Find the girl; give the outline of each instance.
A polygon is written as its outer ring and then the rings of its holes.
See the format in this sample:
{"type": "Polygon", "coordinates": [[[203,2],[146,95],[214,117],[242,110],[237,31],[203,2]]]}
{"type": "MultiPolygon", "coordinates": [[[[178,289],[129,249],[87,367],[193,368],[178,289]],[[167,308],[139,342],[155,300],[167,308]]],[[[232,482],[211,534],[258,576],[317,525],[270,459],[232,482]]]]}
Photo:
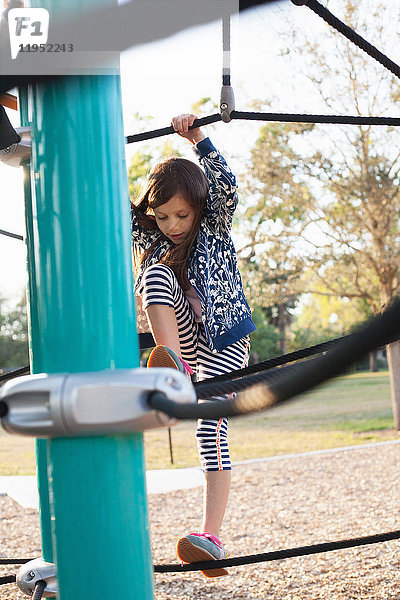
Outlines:
{"type": "MultiPolygon", "coordinates": [[[[249,353],[249,333],[255,329],[249,306],[245,298],[236,259],[236,253],[230,236],[233,214],[237,204],[236,181],[225,161],[199,127],[189,130],[197,116],[193,114],[184,114],[172,119],[173,128],[177,133],[191,142],[204,171],[193,162],[182,158],[171,158],[156,166],[150,174],[145,193],[132,208],[132,230],[134,261],[136,272],[135,293],[140,296],[143,309],[157,346],[149,356],[148,367],[165,366],[176,368],[201,380],[247,366],[249,353]]],[[[201,463],[205,476],[203,523],[199,532],[189,534],[178,541],[178,556],[184,563],[223,558],[227,555],[219,537],[230,489],[231,469],[227,439],[227,418],[217,421],[199,420],[196,434],[201,463]]],[[[226,568],[203,571],[208,578],[227,574],[226,568]]]]}

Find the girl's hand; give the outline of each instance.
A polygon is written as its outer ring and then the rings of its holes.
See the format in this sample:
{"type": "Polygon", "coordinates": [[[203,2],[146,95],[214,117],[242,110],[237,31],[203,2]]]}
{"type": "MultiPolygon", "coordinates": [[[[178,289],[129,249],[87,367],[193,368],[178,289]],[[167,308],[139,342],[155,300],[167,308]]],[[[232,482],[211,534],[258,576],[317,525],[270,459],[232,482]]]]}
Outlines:
{"type": "Polygon", "coordinates": [[[172,118],[171,123],[175,131],[181,136],[189,140],[191,143],[195,144],[202,140],[206,137],[203,133],[199,127],[189,130],[189,128],[197,117],[195,114],[183,114],[172,118]]]}

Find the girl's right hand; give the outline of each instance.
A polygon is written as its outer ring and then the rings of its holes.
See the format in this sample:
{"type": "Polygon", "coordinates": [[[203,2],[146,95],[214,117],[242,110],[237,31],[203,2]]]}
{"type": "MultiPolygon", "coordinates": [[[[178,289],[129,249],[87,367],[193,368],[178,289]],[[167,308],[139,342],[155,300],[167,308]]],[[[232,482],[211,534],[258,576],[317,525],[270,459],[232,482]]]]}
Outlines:
{"type": "Polygon", "coordinates": [[[198,117],[194,114],[182,114],[175,117],[173,117],[171,123],[176,133],[183,137],[187,139],[192,143],[195,144],[202,140],[206,137],[203,133],[199,127],[192,129],[188,129],[198,117]]]}

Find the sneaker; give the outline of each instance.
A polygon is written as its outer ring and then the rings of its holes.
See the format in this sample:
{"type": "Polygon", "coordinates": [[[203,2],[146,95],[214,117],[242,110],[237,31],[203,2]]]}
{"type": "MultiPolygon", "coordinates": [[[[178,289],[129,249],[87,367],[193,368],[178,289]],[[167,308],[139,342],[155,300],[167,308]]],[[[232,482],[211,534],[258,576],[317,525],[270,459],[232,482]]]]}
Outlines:
{"type": "Polygon", "coordinates": [[[147,368],[161,367],[166,368],[173,368],[183,373],[193,381],[194,373],[190,365],[169,348],[163,345],[157,345],[152,351],[149,356],[147,363],[147,368]]]}
{"type": "MultiPolygon", "coordinates": [[[[212,560],[218,560],[226,558],[227,553],[219,539],[208,533],[191,533],[177,541],[177,553],[179,558],[182,562],[189,563],[212,560]]],[[[228,569],[221,567],[211,570],[201,571],[205,576],[210,578],[228,575],[228,569]]]]}

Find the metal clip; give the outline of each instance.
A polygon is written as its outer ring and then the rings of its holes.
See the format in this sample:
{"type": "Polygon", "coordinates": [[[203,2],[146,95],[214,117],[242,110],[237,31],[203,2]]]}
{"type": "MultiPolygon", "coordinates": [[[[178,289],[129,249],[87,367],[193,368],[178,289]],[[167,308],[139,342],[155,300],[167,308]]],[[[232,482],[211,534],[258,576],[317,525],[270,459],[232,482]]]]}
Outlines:
{"type": "Polygon", "coordinates": [[[223,85],[221,89],[220,104],[220,112],[222,120],[227,123],[231,121],[231,114],[235,109],[235,101],[233,89],[230,85],[223,85]]]}
{"type": "Polygon", "coordinates": [[[29,596],[33,595],[36,585],[40,581],[46,581],[46,586],[43,592],[43,597],[55,597],[58,592],[58,585],[56,573],[56,568],[55,564],[45,561],[42,557],[28,562],[21,567],[18,572],[16,578],[17,585],[23,593],[29,596]]]}

